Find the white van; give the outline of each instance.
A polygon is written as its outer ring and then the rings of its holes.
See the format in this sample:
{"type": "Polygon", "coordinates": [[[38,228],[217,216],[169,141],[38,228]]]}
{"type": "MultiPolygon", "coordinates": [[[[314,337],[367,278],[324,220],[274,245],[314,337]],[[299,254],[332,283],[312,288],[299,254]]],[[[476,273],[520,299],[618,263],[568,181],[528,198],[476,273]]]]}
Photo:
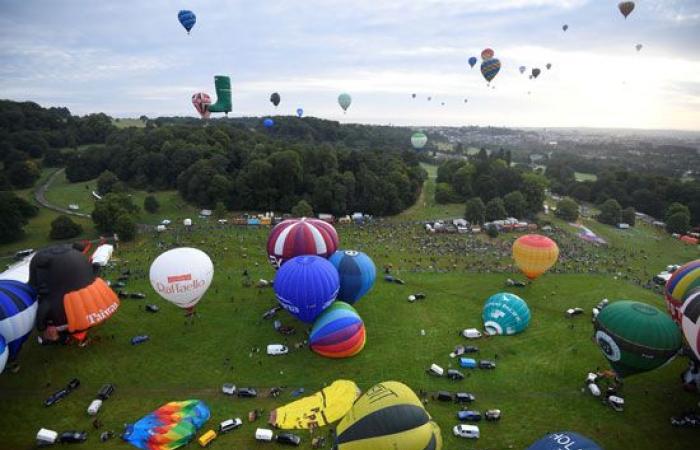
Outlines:
{"type": "Polygon", "coordinates": [[[472,425],[463,424],[459,424],[453,428],[453,432],[455,436],[464,438],[477,439],[480,437],[480,431],[478,426],[472,425]]]}
{"type": "Polygon", "coordinates": [[[461,332],[462,336],[468,339],[477,339],[482,337],[482,334],[478,329],[474,328],[468,328],[470,329],[465,329],[461,332]]]}
{"type": "Polygon", "coordinates": [[[281,355],[287,354],[289,350],[287,346],[279,344],[271,344],[267,346],[267,354],[272,356],[281,355]]]}
{"type": "Polygon", "coordinates": [[[428,373],[432,375],[439,376],[443,376],[444,374],[444,369],[436,364],[433,363],[428,370],[428,373]]]}
{"type": "Polygon", "coordinates": [[[255,436],[256,440],[260,441],[271,442],[273,439],[273,431],[269,429],[259,428],[255,431],[255,436]]]}

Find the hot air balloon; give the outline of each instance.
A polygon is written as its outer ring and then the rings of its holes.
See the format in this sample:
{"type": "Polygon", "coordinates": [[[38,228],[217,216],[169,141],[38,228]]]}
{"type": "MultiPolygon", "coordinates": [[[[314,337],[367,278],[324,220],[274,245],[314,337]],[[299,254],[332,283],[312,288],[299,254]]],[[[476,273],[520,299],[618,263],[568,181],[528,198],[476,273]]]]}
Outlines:
{"type": "Polygon", "coordinates": [[[416,93],[413,93],[412,96],[413,99],[417,98],[416,97],[416,93]]]}
{"type": "Polygon", "coordinates": [[[3,372],[9,357],[9,350],[6,344],[4,337],[0,334],[0,375],[3,372]]]}
{"type": "Polygon", "coordinates": [[[478,61],[478,59],[474,56],[473,56],[468,59],[468,62],[471,68],[473,68],[476,64],[478,61]]]}
{"type": "Polygon", "coordinates": [[[296,113],[299,118],[301,118],[302,117],[304,112],[302,108],[297,108],[296,113]]]}
{"type": "Polygon", "coordinates": [[[173,450],[188,444],[195,436],[197,432],[209,419],[211,415],[208,407],[201,400],[188,400],[167,403],[133,424],[127,424],[121,439],[139,448],[145,450],[173,450]]]}
{"type": "Polygon", "coordinates": [[[522,75],[526,70],[526,66],[520,66],[519,69],[519,71],[522,75]]]}
{"type": "Polygon", "coordinates": [[[700,361],[700,286],[689,292],[683,305],[681,312],[681,325],[684,337],[691,349],[697,361],[700,361]]]}
{"type": "Polygon", "coordinates": [[[208,110],[212,113],[224,112],[226,114],[232,110],[231,89],[231,84],[229,76],[215,76],[215,88],[217,96],[217,100],[216,103],[209,105],[208,110]]]}
{"type": "Polygon", "coordinates": [[[513,257],[517,265],[520,269],[529,279],[534,280],[543,274],[556,263],[559,253],[559,249],[556,242],[545,236],[532,234],[522,236],[515,241],[512,248],[513,257]]]}
{"type": "Polygon", "coordinates": [[[263,121],[263,126],[268,129],[272,128],[273,127],[275,123],[273,119],[269,118],[265,118],[263,121]]]}
{"type": "Polygon", "coordinates": [[[517,295],[509,293],[499,293],[490,297],[486,302],[483,309],[482,315],[485,331],[491,335],[511,335],[519,333],[526,329],[530,321],[530,312],[526,302],[517,295]]]}
{"type": "Polygon", "coordinates": [[[635,7],[635,2],[631,1],[623,1],[618,4],[618,8],[622,14],[625,18],[625,20],[634,9],[635,7]]]}
{"type": "Polygon", "coordinates": [[[641,50],[643,47],[643,45],[641,44],[637,44],[635,47],[637,51],[637,52],[641,51],[641,50]]]}
{"type": "Polygon", "coordinates": [[[546,65],[546,69],[549,70],[551,69],[552,65],[551,63],[547,63],[546,65]]]}
{"type": "Polygon", "coordinates": [[[541,72],[542,71],[538,68],[533,68],[531,73],[531,77],[536,79],[540,74],[541,72]]]}
{"type": "Polygon", "coordinates": [[[178,14],[178,19],[181,24],[186,30],[188,35],[196,22],[196,15],[192,11],[186,10],[181,10],[178,14]]]}
{"type": "Polygon", "coordinates": [[[267,244],[267,250],[270,263],[275,267],[279,267],[287,260],[299,255],[317,255],[327,258],[337,250],[339,243],[339,239],[335,228],[327,222],[311,218],[302,218],[300,219],[287,219],[275,226],[270,233],[267,244]]]}
{"type": "Polygon", "coordinates": [[[668,311],[674,321],[680,325],[681,315],[680,311],[682,307],[685,298],[691,290],[700,287],[700,259],[690,262],[677,269],[673,274],[666,284],[665,289],[665,297],[668,311]]]}
{"type": "Polygon", "coordinates": [[[16,359],[23,344],[31,333],[34,326],[37,312],[36,292],[28,285],[19,281],[9,280],[0,280],[0,335],[4,340],[5,354],[4,358],[11,361],[16,359]]]}
{"type": "MultiPolygon", "coordinates": [[[[85,339],[85,331],[105,321],[116,312],[120,304],[118,297],[105,281],[95,275],[91,264],[85,255],[71,246],[65,245],[57,245],[37,252],[30,264],[30,275],[29,284],[37,294],[38,309],[36,319],[36,327],[40,332],[50,327],[67,330],[76,339],[80,341],[85,339]]],[[[61,337],[67,338],[65,334],[61,337]]]]}
{"type": "Polygon", "coordinates": [[[351,357],[361,352],[365,345],[366,339],[366,332],[364,323],[355,309],[350,305],[340,301],[336,301],[319,315],[314,324],[309,337],[309,346],[312,351],[324,357],[338,359],[351,357]]]}
{"type": "Polygon", "coordinates": [[[292,257],[281,266],[275,278],[274,287],[275,294],[281,306],[301,321],[311,323],[336,299],[339,289],[339,275],[334,266],[324,258],[312,255],[292,257]]]}
{"type": "Polygon", "coordinates": [[[407,386],[399,382],[385,381],[372,387],[361,396],[338,425],[336,431],[335,450],[428,450],[442,450],[442,438],[439,426],[433,421],[414,392],[407,386]]]}
{"type": "Polygon", "coordinates": [[[347,110],[350,106],[352,102],[352,99],[350,95],[346,93],[343,93],[339,95],[338,99],[338,103],[345,113],[347,110]]]}
{"type": "Polygon", "coordinates": [[[445,106],[445,102],[441,102],[441,106],[445,106]]]}
{"type": "Polygon", "coordinates": [[[594,320],[595,340],[611,366],[618,376],[623,377],[651,370],[659,367],[674,357],[680,348],[682,343],[681,333],[675,323],[666,315],[654,307],[643,303],[631,301],[618,301],[610,304],[602,310],[594,320]]]}
{"type": "Polygon", "coordinates": [[[493,80],[500,70],[501,64],[499,60],[494,58],[483,61],[481,65],[481,72],[484,78],[489,82],[493,80]]]}
{"type": "Polygon", "coordinates": [[[427,100],[430,101],[432,100],[432,97],[427,97],[427,100]]]}
{"type": "Polygon", "coordinates": [[[336,380],[328,386],[310,396],[305,397],[271,411],[268,422],[277,429],[306,429],[326,426],[340,420],[350,409],[361,393],[358,387],[353,381],[345,380],[336,380]]]}
{"type": "Polygon", "coordinates": [[[343,250],[335,252],[328,260],[338,269],[340,281],[340,290],[338,295],[338,299],[348,303],[353,304],[365,295],[373,287],[376,277],[376,268],[371,258],[364,253],[350,250],[343,250]]]}
{"type": "Polygon", "coordinates": [[[208,108],[211,103],[211,99],[209,95],[203,92],[199,92],[192,95],[192,103],[194,107],[203,119],[208,118],[210,115],[208,108]]]}
{"type": "Polygon", "coordinates": [[[464,103],[468,103],[468,99],[465,98],[464,101],[464,103]]]}
{"type": "Polygon", "coordinates": [[[562,27],[562,29],[565,33],[567,31],[569,27],[568,24],[564,24],[562,27]]]}
{"type": "Polygon", "coordinates": [[[428,141],[427,137],[424,133],[420,132],[415,132],[411,137],[411,143],[414,148],[414,149],[419,150],[423,148],[424,148],[428,141]]]}
{"type": "Polygon", "coordinates": [[[194,307],[201,299],[211,284],[214,271],[213,263],[208,255],[199,249],[186,247],[182,247],[166,251],[158,256],[150,266],[149,276],[152,288],[163,298],[181,308],[186,309],[188,314],[192,313],[194,307]]]}
{"type": "Polygon", "coordinates": [[[603,450],[600,446],[588,438],[574,432],[565,431],[552,433],[539,440],[525,450],[562,450],[566,449],[577,450],[603,450]]]}
{"type": "Polygon", "coordinates": [[[280,94],[276,92],[272,94],[271,93],[270,100],[276,108],[278,106],[281,100],[280,94]]]}
{"type": "Polygon", "coordinates": [[[493,58],[495,54],[494,50],[490,48],[485,48],[481,53],[481,59],[485,61],[493,58]]]}

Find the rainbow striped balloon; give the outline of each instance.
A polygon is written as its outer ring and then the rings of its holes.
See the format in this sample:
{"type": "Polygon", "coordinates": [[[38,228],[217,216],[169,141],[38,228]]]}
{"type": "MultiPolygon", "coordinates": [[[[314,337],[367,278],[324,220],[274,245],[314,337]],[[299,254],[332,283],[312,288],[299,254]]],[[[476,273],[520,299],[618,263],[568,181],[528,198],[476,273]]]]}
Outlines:
{"type": "Polygon", "coordinates": [[[556,243],[551,239],[545,236],[534,234],[529,234],[519,238],[514,242],[512,250],[514,259],[517,265],[521,270],[529,279],[534,280],[543,274],[555,264],[558,258],[559,253],[559,249],[556,243]]]}
{"type": "Polygon", "coordinates": [[[315,352],[325,357],[332,358],[344,358],[351,357],[359,353],[364,347],[366,340],[366,333],[363,321],[355,309],[347,303],[336,301],[320,315],[314,324],[309,338],[310,348],[315,352]]]}
{"type": "Polygon", "coordinates": [[[669,313],[675,322],[680,324],[682,319],[681,309],[686,298],[693,289],[700,288],[700,259],[689,262],[675,271],[667,283],[665,289],[665,295],[667,306],[669,313]]]}

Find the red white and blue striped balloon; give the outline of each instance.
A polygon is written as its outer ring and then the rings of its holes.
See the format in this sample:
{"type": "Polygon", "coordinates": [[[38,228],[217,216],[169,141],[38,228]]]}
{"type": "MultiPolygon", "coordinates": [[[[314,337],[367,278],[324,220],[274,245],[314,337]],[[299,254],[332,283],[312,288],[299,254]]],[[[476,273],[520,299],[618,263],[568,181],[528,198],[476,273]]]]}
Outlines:
{"type": "Polygon", "coordinates": [[[273,228],[267,241],[267,250],[270,262],[275,267],[279,267],[286,261],[294,257],[304,255],[315,255],[327,258],[337,250],[339,243],[338,235],[334,227],[330,224],[321,220],[309,218],[284,220],[273,228]]]}
{"type": "Polygon", "coordinates": [[[356,251],[350,250],[345,251],[341,250],[334,253],[329,260],[337,269],[340,277],[340,290],[338,295],[338,299],[353,305],[373,287],[376,277],[376,268],[372,260],[364,253],[356,251]]]}
{"type": "Polygon", "coordinates": [[[15,359],[22,345],[32,331],[34,326],[38,307],[37,304],[35,291],[28,285],[19,281],[9,280],[0,280],[0,333],[4,338],[9,351],[9,360],[15,359]]]}

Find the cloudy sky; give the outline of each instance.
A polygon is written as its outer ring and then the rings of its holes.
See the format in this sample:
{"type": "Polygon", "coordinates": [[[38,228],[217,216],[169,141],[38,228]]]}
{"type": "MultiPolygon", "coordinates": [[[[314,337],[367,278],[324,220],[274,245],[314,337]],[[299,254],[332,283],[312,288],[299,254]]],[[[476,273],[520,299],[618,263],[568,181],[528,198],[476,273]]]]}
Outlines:
{"type": "Polygon", "coordinates": [[[45,106],[65,105],[76,115],[102,111],[117,117],[196,115],[190,103],[191,93],[203,91],[213,94],[213,75],[226,74],[232,77],[234,115],[292,114],[300,106],[309,115],[350,122],[417,125],[446,125],[569,126],[700,129],[700,0],[638,0],[636,9],[626,21],[617,9],[617,0],[132,0],[108,1],[80,0],[0,0],[0,98],[35,101],[45,106]],[[493,48],[503,67],[489,88],[477,67],[470,69],[466,61],[487,46],[493,48]],[[179,9],[191,9],[197,16],[197,22],[189,37],[176,19],[179,9]],[[346,116],[335,103],[339,92],[350,92],[354,101],[346,116]],[[542,75],[534,81],[518,72],[518,66],[542,68],[542,75]],[[277,112],[268,100],[271,92],[278,91],[283,99],[277,112]]]}

